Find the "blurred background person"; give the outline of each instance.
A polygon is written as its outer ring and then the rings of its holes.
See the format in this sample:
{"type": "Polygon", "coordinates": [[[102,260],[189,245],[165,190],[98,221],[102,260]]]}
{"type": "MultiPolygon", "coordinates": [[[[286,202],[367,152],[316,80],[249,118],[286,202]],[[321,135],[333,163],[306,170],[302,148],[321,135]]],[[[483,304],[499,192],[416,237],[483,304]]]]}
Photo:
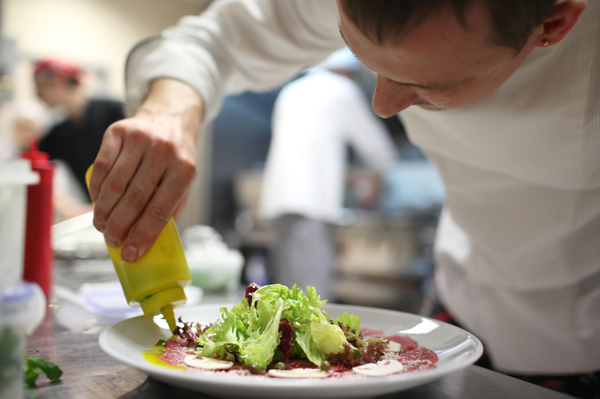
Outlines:
{"type": "MultiPolygon", "coordinates": [[[[350,77],[358,71],[361,63],[347,50],[342,50],[284,87],[277,98],[274,108],[271,143],[265,166],[260,208],[262,217],[272,221],[275,239],[268,268],[271,282],[291,286],[295,283],[303,290],[308,285],[315,286],[322,299],[332,299],[332,285],[336,256],[334,226],[340,219],[344,198],[348,145],[379,175],[394,163],[396,156],[395,146],[383,122],[375,116],[359,85],[350,77]]],[[[375,199],[379,185],[364,185],[365,179],[361,179],[366,204],[370,207],[376,204],[375,199]]]]}
{"type": "Polygon", "coordinates": [[[57,162],[53,201],[58,220],[67,219],[92,210],[85,182],[85,172],[94,161],[100,147],[105,130],[114,122],[124,118],[123,103],[107,99],[89,99],[81,82],[85,71],[77,65],[59,59],[43,59],[35,63],[34,77],[37,94],[40,100],[53,110],[63,114],[64,118],[49,129],[39,140],[39,150],[48,154],[50,159],[57,162]]]}
{"type": "MultiPolygon", "coordinates": [[[[12,110],[11,142],[17,152],[25,152],[36,147],[38,142],[46,132],[51,118],[48,111],[38,102],[32,101],[25,101],[15,105],[12,110]]],[[[59,221],[92,211],[92,207],[86,194],[81,191],[73,175],[64,161],[55,159],[52,200],[55,213],[55,221],[59,221]]]]}
{"type": "Polygon", "coordinates": [[[45,59],[37,62],[35,66],[34,77],[38,97],[51,108],[61,108],[66,115],[66,119],[50,128],[49,132],[39,141],[39,150],[48,153],[51,160],[63,160],[73,174],[81,190],[86,194],[85,172],[95,159],[101,144],[104,133],[111,124],[125,117],[122,103],[107,99],[92,99],[88,98],[81,84],[84,72],[79,66],[62,60],[54,59],[45,59]]]}

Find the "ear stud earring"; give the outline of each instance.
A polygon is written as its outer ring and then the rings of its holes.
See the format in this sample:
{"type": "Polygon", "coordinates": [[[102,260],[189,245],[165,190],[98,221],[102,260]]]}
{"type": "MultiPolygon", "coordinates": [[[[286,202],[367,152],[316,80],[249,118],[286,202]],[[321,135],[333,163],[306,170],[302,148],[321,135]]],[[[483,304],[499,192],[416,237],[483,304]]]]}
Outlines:
{"type": "Polygon", "coordinates": [[[549,45],[549,41],[548,40],[544,40],[543,45],[545,47],[547,47],[549,45]]]}

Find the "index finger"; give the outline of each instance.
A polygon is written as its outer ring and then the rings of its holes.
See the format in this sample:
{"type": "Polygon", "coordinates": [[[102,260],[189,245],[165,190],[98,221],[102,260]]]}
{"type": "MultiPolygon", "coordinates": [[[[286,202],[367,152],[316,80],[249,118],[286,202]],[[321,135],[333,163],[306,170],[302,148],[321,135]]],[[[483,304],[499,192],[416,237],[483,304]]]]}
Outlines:
{"type": "Polygon", "coordinates": [[[106,177],[112,169],[121,151],[123,144],[123,140],[122,136],[118,134],[114,134],[114,124],[109,127],[104,135],[100,148],[93,165],[93,169],[88,188],[92,202],[97,202],[101,187],[106,177]]]}

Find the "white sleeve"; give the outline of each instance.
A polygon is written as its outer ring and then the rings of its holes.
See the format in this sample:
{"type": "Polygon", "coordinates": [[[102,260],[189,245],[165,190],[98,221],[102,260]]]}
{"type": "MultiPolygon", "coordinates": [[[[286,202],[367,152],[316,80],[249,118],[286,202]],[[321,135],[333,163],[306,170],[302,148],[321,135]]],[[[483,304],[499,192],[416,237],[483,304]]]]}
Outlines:
{"type": "Polygon", "coordinates": [[[129,55],[126,68],[126,84],[128,107],[132,111],[138,108],[146,95],[149,83],[155,78],[166,77],[181,80],[195,88],[205,101],[207,120],[216,115],[225,94],[233,94],[248,90],[266,90],[284,82],[306,67],[317,63],[345,45],[339,33],[337,8],[334,0],[217,0],[200,16],[185,16],[177,25],[164,31],[160,36],[139,43],[129,55]]]}

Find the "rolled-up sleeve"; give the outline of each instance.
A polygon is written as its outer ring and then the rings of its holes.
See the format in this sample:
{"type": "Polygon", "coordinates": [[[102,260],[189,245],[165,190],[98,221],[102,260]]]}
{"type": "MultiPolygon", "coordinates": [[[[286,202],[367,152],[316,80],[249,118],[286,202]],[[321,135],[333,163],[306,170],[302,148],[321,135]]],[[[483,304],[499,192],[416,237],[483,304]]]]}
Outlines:
{"type": "Polygon", "coordinates": [[[226,0],[214,2],[201,16],[186,16],[175,26],[164,31],[161,35],[141,42],[130,52],[126,67],[126,84],[128,108],[132,112],[141,105],[151,81],[158,78],[171,78],[183,81],[193,87],[205,101],[206,119],[210,119],[217,114],[224,96],[250,90],[260,91],[272,88],[284,82],[306,67],[317,63],[345,45],[338,32],[338,16],[335,0],[226,0]]]}

